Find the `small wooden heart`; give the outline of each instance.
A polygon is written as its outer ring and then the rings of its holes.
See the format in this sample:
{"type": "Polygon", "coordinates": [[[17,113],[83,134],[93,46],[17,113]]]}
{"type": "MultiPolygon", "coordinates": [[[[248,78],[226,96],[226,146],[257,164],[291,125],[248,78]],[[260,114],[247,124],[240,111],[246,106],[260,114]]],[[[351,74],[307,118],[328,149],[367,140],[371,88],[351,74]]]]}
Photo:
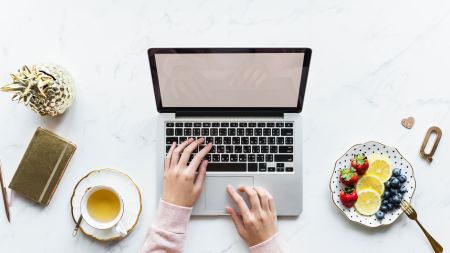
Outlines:
{"type": "Polygon", "coordinates": [[[412,117],[407,117],[409,118],[402,119],[401,123],[405,128],[410,129],[412,128],[415,122],[415,119],[412,117]]]}

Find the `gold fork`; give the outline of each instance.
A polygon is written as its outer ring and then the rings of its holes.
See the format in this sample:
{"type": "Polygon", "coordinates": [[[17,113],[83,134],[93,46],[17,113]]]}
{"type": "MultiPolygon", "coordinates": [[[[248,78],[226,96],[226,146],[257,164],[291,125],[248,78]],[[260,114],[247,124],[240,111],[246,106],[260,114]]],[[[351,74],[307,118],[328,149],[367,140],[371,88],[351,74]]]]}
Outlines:
{"type": "Polygon", "coordinates": [[[432,247],[436,253],[440,253],[443,252],[443,247],[430,235],[417,219],[417,214],[416,212],[410,204],[404,200],[401,203],[401,207],[402,209],[410,219],[416,221],[416,222],[422,230],[431,244],[433,246],[432,247]]]}

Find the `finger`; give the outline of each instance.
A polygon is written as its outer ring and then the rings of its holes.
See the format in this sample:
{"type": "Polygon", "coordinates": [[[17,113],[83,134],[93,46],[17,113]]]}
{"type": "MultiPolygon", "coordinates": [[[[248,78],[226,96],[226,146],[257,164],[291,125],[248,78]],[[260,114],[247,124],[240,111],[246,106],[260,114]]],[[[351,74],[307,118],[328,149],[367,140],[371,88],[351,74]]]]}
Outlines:
{"type": "MultiPolygon", "coordinates": [[[[192,153],[204,140],[203,138],[200,138],[196,140],[188,145],[184,150],[179,160],[178,165],[182,166],[182,167],[186,166],[187,162],[188,162],[190,157],[192,153]]],[[[197,166],[196,169],[198,166],[197,164],[197,166]]]]}
{"type": "Polygon", "coordinates": [[[237,193],[231,185],[228,185],[227,187],[227,191],[230,196],[232,199],[236,204],[239,207],[241,215],[244,216],[248,217],[250,213],[250,211],[247,205],[240,195],[237,193]]]}
{"type": "Polygon", "coordinates": [[[196,171],[199,166],[206,155],[208,154],[212,147],[212,145],[210,142],[208,145],[203,148],[200,152],[195,155],[189,166],[191,171],[194,172],[196,171]]]}
{"type": "Polygon", "coordinates": [[[275,202],[273,196],[269,193],[268,199],[269,203],[269,208],[272,213],[276,215],[276,207],[275,202]]]}
{"type": "Polygon", "coordinates": [[[265,211],[270,211],[269,202],[269,196],[267,190],[261,187],[254,187],[254,189],[257,193],[261,204],[262,209],[265,211]]]}
{"type": "Polygon", "coordinates": [[[183,151],[186,147],[187,146],[193,142],[193,140],[194,139],[190,138],[189,139],[185,141],[179,145],[175,148],[172,154],[171,163],[171,165],[172,167],[178,164],[181,154],[184,153],[183,151]]]}
{"type": "Polygon", "coordinates": [[[200,192],[202,191],[205,179],[206,172],[208,161],[204,159],[200,165],[198,174],[196,180],[194,184],[194,188],[195,190],[200,192]]]}
{"type": "Polygon", "coordinates": [[[168,170],[170,168],[170,164],[173,151],[174,150],[176,146],[176,142],[173,142],[166,156],[164,167],[165,170],[168,170]]]}
{"type": "Polygon", "coordinates": [[[226,207],[226,210],[227,212],[230,216],[239,234],[243,234],[245,231],[245,229],[242,218],[240,217],[234,209],[230,207],[226,207]]]}
{"type": "Polygon", "coordinates": [[[244,192],[248,195],[251,205],[251,209],[254,210],[261,210],[261,204],[257,193],[252,187],[246,186],[241,186],[237,189],[239,189],[239,191],[244,192]]]}

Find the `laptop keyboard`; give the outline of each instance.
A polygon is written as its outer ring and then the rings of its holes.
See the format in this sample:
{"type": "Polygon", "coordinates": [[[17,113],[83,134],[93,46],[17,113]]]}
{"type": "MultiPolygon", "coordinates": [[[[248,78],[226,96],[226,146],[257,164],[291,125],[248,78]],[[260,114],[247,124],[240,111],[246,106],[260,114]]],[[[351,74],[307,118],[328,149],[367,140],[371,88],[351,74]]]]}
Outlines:
{"type": "Polygon", "coordinates": [[[198,138],[203,137],[205,141],[191,156],[189,161],[191,161],[195,154],[207,144],[212,143],[214,144],[210,152],[205,158],[208,162],[207,172],[251,172],[274,173],[288,173],[294,171],[293,166],[294,140],[293,136],[294,128],[294,122],[257,122],[253,121],[245,122],[211,122],[173,121],[171,122],[165,122],[166,154],[174,141],[179,144],[190,138],[198,138]]]}

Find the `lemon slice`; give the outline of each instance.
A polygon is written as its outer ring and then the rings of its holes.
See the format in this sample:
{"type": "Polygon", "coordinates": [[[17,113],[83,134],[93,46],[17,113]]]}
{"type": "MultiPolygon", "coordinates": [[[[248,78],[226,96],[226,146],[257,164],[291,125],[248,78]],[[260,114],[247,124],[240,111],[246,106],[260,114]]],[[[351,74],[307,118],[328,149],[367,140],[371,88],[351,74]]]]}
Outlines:
{"type": "Polygon", "coordinates": [[[369,158],[369,167],[365,174],[366,175],[372,175],[377,177],[383,182],[385,182],[391,177],[392,173],[392,169],[391,163],[387,157],[380,155],[374,155],[370,157],[369,158]]]}
{"type": "Polygon", "coordinates": [[[381,196],[383,193],[385,188],[383,183],[378,177],[370,175],[366,175],[359,179],[359,180],[356,185],[356,190],[358,194],[362,191],[367,190],[372,190],[376,192],[381,196]]]}
{"type": "Polygon", "coordinates": [[[356,203],[355,204],[355,208],[359,213],[363,215],[368,216],[375,214],[379,209],[381,205],[381,198],[380,196],[376,191],[372,190],[364,190],[358,193],[358,199],[356,203]]]}

